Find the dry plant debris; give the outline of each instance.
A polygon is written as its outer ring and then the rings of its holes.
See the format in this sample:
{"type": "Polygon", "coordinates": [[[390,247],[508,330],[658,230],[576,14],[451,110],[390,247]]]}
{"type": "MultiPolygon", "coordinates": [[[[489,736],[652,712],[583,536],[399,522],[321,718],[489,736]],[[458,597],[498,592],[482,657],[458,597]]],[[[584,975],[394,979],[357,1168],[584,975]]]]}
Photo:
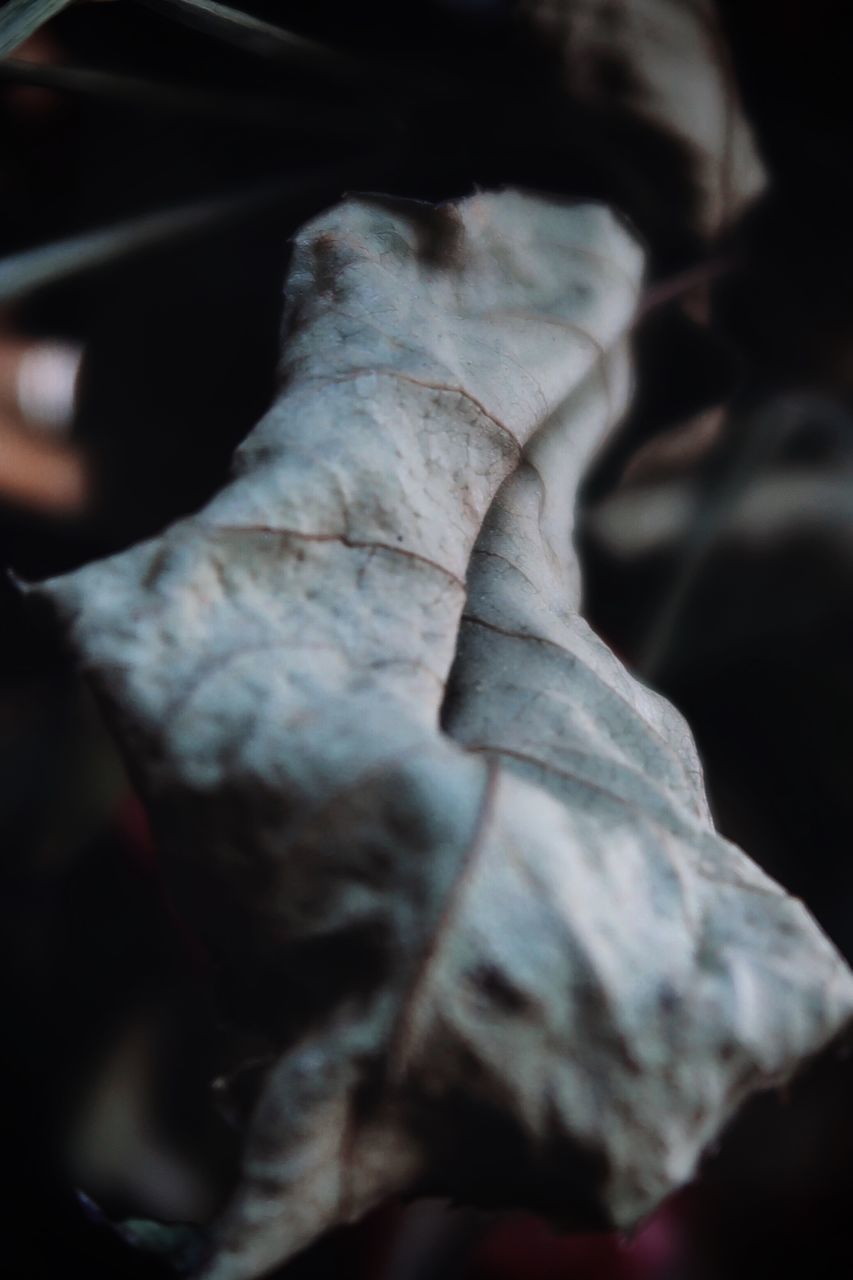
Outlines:
{"type": "Polygon", "coordinates": [[[289,275],[280,395],[237,453],[231,482],[205,508],[146,543],[39,587],[58,607],[84,667],[100,690],[155,818],[176,895],[210,950],[222,988],[271,1052],[247,1127],[241,1178],[222,1220],[207,1280],[246,1280],[264,1274],[323,1232],[395,1193],[438,1192],[483,1203],[525,1205],[564,1223],[632,1224],[693,1174],[701,1154],[749,1092],[781,1081],[846,1027],[853,1007],[853,977],[805,910],[712,829],[690,730],[667,703],[635,680],[583,621],[571,530],[575,490],[588,461],[630,400],[629,339],[644,265],[640,248],[609,210],[506,191],[439,206],[354,197],[308,224],[297,237],[289,275]]]}
{"type": "Polygon", "coordinates": [[[694,189],[693,228],[706,235],[713,235],[734,219],[761,191],[767,179],[742,108],[729,49],[714,0],[521,0],[521,11],[559,53],[567,91],[589,107],[644,123],[678,143],[687,159],[694,189]]]}

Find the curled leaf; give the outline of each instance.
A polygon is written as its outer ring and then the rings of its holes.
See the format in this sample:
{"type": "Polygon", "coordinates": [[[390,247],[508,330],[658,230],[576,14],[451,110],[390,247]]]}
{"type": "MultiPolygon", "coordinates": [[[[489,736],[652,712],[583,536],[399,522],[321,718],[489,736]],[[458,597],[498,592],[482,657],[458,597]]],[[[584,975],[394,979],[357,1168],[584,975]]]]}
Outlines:
{"type": "Polygon", "coordinates": [[[521,11],[552,47],[559,49],[566,89],[576,100],[613,118],[630,117],[677,141],[688,163],[693,187],[693,221],[696,230],[711,236],[732,220],[764,187],[765,177],[740,100],[730,53],[714,0],[522,0],[521,11]]]}
{"type": "Polygon", "coordinates": [[[392,1193],[426,1191],[541,1210],[563,1223],[631,1224],[692,1174],[702,1152],[748,1092],[782,1079],[846,1025],[853,1007],[853,979],[804,909],[712,831],[691,734],[674,709],[631,677],[579,617],[579,575],[571,544],[572,499],[582,471],[631,394],[628,349],[643,255],[609,211],[505,191],[438,208],[361,197],[311,222],[298,236],[291,265],[280,398],[237,453],[232,481],[205,509],[147,543],[42,586],[60,609],[84,665],[103,692],[155,815],[177,893],[209,946],[232,1017],[265,1036],[273,1052],[248,1123],[241,1178],[221,1225],[208,1280],[249,1280],[392,1193]]]}

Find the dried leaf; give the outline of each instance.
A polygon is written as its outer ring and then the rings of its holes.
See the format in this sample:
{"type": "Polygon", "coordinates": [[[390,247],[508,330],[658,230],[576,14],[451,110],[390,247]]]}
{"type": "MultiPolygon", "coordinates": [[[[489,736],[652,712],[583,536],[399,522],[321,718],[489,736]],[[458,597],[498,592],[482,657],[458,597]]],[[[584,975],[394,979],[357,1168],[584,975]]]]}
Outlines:
{"type": "Polygon", "coordinates": [[[709,236],[728,223],[762,190],[766,179],[739,98],[728,44],[722,31],[714,0],[521,0],[522,12],[560,52],[567,90],[587,106],[640,119],[681,143],[689,160],[696,191],[694,217],[696,228],[709,236]]]}
{"type": "Polygon", "coordinates": [[[480,1202],[528,1206],[564,1222],[632,1224],[685,1179],[745,1095],[784,1078],[847,1025],[853,1006],[853,979],[805,910],[712,831],[691,734],[671,706],[635,681],[578,616],[579,580],[571,545],[572,496],[589,458],[630,397],[627,345],[642,269],[641,252],[607,210],[503,192],[439,208],[362,197],[313,221],[298,237],[290,270],[282,394],[237,454],[232,482],[202,511],[143,545],[45,585],[113,714],[156,817],[177,891],[209,946],[231,1007],[276,1050],[250,1119],[240,1183],[222,1224],[208,1280],[244,1280],[264,1273],[319,1235],[395,1192],[434,1191],[480,1202]]]}

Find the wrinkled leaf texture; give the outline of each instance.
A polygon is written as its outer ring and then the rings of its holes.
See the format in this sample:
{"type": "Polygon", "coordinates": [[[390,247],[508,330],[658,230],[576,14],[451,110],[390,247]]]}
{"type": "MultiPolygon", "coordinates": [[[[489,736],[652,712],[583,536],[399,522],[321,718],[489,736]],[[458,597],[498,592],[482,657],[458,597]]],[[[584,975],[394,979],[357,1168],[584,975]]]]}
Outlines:
{"type": "Polygon", "coordinates": [[[297,237],[289,274],[280,394],[237,453],[231,481],[204,509],[133,549],[44,584],[111,715],[156,821],[175,894],[210,948],[230,1014],[266,1037],[272,1056],[247,1123],[241,1178],[220,1225],[208,1280],[244,1280],[264,1274],[323,1232],[393,1194],[433,1191],[481,1203],[526,1206],[565,1224],[631,1225],[692,1175],[703,1151],[750,1092],[782,1080],[847,1026],[853,1004],[853,979],[806,911],[713,830],[691,733],[673,707],[634,679],[583,621],[572,535],[573,495],[586,466],[630,400],[630,336],[643,269],[642,251],[608,210],[507,191],[437,206],[355,197],[309,223],[297,237]]]}

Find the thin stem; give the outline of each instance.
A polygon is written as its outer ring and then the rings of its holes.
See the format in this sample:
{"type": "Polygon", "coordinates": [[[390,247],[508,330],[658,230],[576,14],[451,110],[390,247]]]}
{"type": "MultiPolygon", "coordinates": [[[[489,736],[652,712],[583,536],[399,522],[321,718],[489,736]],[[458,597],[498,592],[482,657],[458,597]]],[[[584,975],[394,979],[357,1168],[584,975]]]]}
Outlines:
{"type": "Polygon", "coordinates": [[[87,97],[173,114],[183,114],[218,123],[291,132],[298,136],[325,136],[347,140],[376,130],[384,123],[378,115],[347,106],[346,110],[319,107],[276,97],[269,98],[228,96],[196,88],[94,69],[40,64],[15,59],[0,61],[0,82],[37,86],[87,97]]]}
{"type": "Polygon", "coordinates": [[[156,212],[25,251],[0,259],[0,303],[15,302],[39,289],[126,258],[134,253],[176,240],[206,227],[223,226],[269,207],[282,206],[299,221],[339,196],[353,180],[369,183],[378,180],[388,161],[382,156],[362,157],[292,178],[259,184],[239,191],[156,212]]]}

